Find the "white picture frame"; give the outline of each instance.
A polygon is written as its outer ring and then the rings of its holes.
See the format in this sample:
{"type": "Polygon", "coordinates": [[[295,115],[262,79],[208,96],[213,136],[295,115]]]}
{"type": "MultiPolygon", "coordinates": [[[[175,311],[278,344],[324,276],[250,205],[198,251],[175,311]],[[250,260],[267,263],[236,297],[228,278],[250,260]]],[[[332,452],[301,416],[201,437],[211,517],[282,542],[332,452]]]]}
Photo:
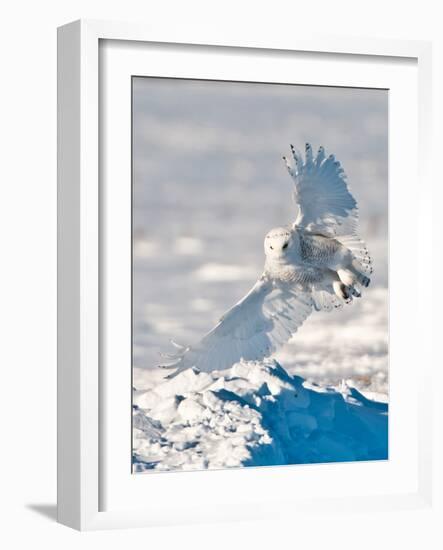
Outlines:
{"type": "MultiPolygon", "coordinates": [[[[414,222],[419,233],[429,231],[430,221],[425,213],[433,198],[426,159],[430,146],[430,78],[431,52],[429,43],[419,42],[321,37],[304,34],[267,40],[248,33],[248,37],[237,37],[224,30],[217,36],[187,36],[185,31],[169,34],[142,25],[95,21],[79,21],[60,27],[58,34],[58,185],[58,281],[58,522],[81,530],[242,519],[263,518],[267,502],[275,510],[275,502],[290,504],[291,512],[305,513],[334,506],[335,511],[430,507],[432,498],[431,404],[423,389],[431,377],[430,310],[430,287],[423,289],[419,300],[417,289],[412,300],[416,313],[418,337],[413,345],[424,350],[419,384],[395,377],[393,384],[402,384],[401,391],[413,393],[418,403],[407,412],[399,394],[397,423],[400,413],[408,414],[417,428],[411,460],[405,460],[404,469],[394,461],[383,474],[378,465],[362,465],[370,482],[360,492],[352,490],[361,475],[348,464],[298,469],[297,487],[303,495],[297,498],[288,488],[294,481],[292,468],[267,468],[264,474],[256,469],[142,476],[135,479],[118,459],[104,465],[104,449],[111,449],[117,457],[119,441],[123,446],[127,425],[115,414],[110,418],[110,403],[117,412],[124,409],[130,386],[120,401],[114,390],[122,387],[122,381],[112,369],[105,385],[101,334],[104,317],[103,304],[110,299],[108,282],[102,285],[109,260],[103,258],[108,227],[101,220],[104,209],[109,212],[125,208],[119,196],[104,198],[100,169],[103,152],[103,113],[106,107],[100,103],[99,82],[110,85],[111,80],[100,80],[102,65],[115,67],[106,74],[115,79],[139,73],[139,62],[151,76],[202,76],[222,79],[228,66],[215,52],[223,52],[232,60],[260,55],[276,55],[281,58],[275,71],[285,71],[295,52],[322,57],[323,68],[338,59],[347,66],[333,76],[330,71],[309,79],[313,83],[355,86],[358,78],[361,86],[379,82],[380,88],[390,71],[371,70],[371,64],[384,59],[393,69],[407,62],[415,66],[404,79],[405,93],[418,116],[403,124],[412,132],[408,173],[400,171],[400,148],[391,141],[390,161],[391,179],[416,186],[415,167],[418,172],[420,197],[418,201],[409,196],[410,205],[418,213],[414,222]],[[228,495],[221,494],[218,503],[208,506],[209,491],[222,490],[228,477],[235,486],[243,484],[249,488],[248,497],[240,497],[230,504],[228,495]],[[205,495],[200,504],[191,498],[173,505],[161,496],[175,490],[183,495],[192,487],[195,495],[205,495]],[[181,63],[181,73],[174,55],[191,46],[197,56],[203,55],[205,61],[181,63]],[[396,481],[382,494],[380,487],[370,490],[371,476],[383,476],[396,481]],[[141,44],[156,45],[147,57],[134,49],[141,44]],[[113,54],[99,50],[105,42],[117,44],[113,54]],[[163,56],[162,45],[174,45],[173,55],[163,56]],[[257,475],[261,475],[262,490],[260,495],[254,492],[257,475]],[[362,64],[363,70],[350,73],[347,64],[362,64]],[[340,489],[342,476],[349,477],[348,488],[340,489]],[[113,441],[108,435],[112,420],[113,441]]],[[[430,241],[422,238],[423,247],[417,250],[417,270],[410,275],[413,283],[419,280],[424,265],[432,265],[432,253],[430,241]]],[[[110,145],[123,149],[122,177],[127,177],[127,154],[130,149],[130,133],[120,132],[127,121],[116,122],[120,141],[110,145]]],[[[398,208],[391,217],[391,240],[397,244],[404,221],[398,208]]],[[[231,62],[229,71],[239,70],[237,79],[258,79],[252,62],[249,75],[240,63],[231,62]]],[[[398,322],[390,337],[408,338],[408,328],[398,322]]],[[[401,307],[394,294],[391,298],[391,315],[401,307]]],[[[399,108],[393,132],[400,121],[402,113],[399,108]]],[[[273,81],[270,66],[264,81],[273,81]]],[[[118,306],[123,313],[128,303],[118,306]]],[[[406,352],[413,357],[415,348],[406,352]]]]}

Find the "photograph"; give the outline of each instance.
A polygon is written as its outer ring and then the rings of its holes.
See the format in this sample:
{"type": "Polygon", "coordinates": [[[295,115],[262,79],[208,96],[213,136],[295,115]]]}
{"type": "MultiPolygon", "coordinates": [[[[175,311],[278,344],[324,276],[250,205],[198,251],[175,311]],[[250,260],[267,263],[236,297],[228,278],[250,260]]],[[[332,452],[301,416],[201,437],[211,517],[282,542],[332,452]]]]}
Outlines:
{"type": "Polygon", "coordinates": [[[389,90],[381,89],[132,76],[132,409],[131,470],[135,474],[178,471],[389,460],[389,389],[388,168],[389,90]]]}

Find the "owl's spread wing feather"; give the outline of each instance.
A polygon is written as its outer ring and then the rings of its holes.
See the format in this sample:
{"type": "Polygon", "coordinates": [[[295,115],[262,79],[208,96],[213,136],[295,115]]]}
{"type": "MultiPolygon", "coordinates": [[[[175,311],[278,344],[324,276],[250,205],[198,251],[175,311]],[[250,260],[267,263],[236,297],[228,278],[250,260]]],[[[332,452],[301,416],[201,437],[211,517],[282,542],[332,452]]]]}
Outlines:
{"type": "MultiPolygon", "coordinates": [[[[223,315],[219,322],[196,346],[187,348],[176,345],[178,352],[169,356],[169,361],[161,367],[175,369],[170,379],[189,367],[207,372],[226,369],[241,360],[261,360],[273,353],[289,340],[313,310],[326,310],[341,307],[342,303],[335,295],[330,280],[324,277],[323,270],[307,265],[299,265],[296,271],[289,274],[284,284],[278,283],[279,277],[273,278],[270,270],[257,282],[246,296],[223,315]]],[[[358,214],[357,203],[348,188],[344,172],[339,162],[331,155],[327,158],[322,146],[314,158],[310,144],[306,144],[305,159],[291,146],[294,163],[290,165],[285,158],[288,170],[294,181],[294,198],[299,210],[294,226],[302,228],[308,232],[334,238],[351,251],[356,261],[360,263],[361,272],[369,272],[372,268],[366,246],[357,234],[358,214]]]]}
{"type": "Polygon", "coordinates": [[[358,221],[358,211],[356,201],[350,192],[346,180],[346,176],[342,167],[333,155],[326,157],[324,148],[320,147],[316,156],[314,158],[310,144],[306,144],[305,158],[291,145],[292,156],[294,161],[292,165],[284,158],[289,173],[295,182],[293,194],[294,200],[299,209],[295,224],[310,231],[333,237],[338,237],[342,235],[351,235],[356,233],[358,221]]]}
{"type": "Polygon", "coordinates": [[[178,369],[169,377],[174,377],[183,370],[194,367],[201,371],[222,370],[241,360],[260,360],[270,355],[290,339],[312,311],[313,303],[311,295],[289,285],[277,285],[264,276],[253,287],[246,296],[223,315],[219,322],[194,348],[184,348],[178,352],[170,363],[164,367],[178,369]]]}

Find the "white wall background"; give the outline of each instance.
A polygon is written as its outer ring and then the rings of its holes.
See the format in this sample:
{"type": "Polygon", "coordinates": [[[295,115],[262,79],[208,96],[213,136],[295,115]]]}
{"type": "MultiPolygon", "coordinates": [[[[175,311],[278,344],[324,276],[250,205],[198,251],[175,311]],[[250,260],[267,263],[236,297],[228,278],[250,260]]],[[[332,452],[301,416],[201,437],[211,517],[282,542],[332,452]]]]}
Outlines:
{"type": "MultiPolygon", "coordinates": [[[[54,523],[55,486],[56,318],[56,27],[78,17],[144,21],[168,20],[172,26],[185,26],[191,31],[200,26],[241,30],[252,26],[269,36],[285,31],[296,33],[299,26],[312,26],[313,32],[434,40],[435,144],[435,157],[442,139],[443,43],[439,3],[428,0],[413,4],[375,0],[365,3],[346,0],[306,2],[276,0],[265,3],[227,0],[212,2],[195,0],[145,1],[86,0],[55,2],[43,0],[39,2],[19,1],[2,6],[0,113],[2,157],[0,214],[2,253],[1,288],[1,391],[2,447],[0,471],[1,517],[0,543],[7,548],[43,547],[53,549],[139,546],[154,548],[241,548],[244,544],[255,548],[288,547],[320,548],[324,545],[366,548],[441,548],[442,534],[437,521],[437,514],[403,512],[367,517],[362,515],[319,517],[299,523],[295,516],[292,525],[270,524],[249,524],[78,534],[54,523]]],[[[436,312],[440,310],[441,296],[435,293],[436,312]]],[[[436,230],[442,231],[441,217],[436,216],[436,230]]],[[[441,440],[441,425],[434,428],[441,440]]],[[[441,490],[441,475],[437,472],[437,481],[441,490]]],[[[438,319],[436,314],[436,336],[438,331],[438,319]]],[[[435,269],[435,282],[440,273],[435,269]]],[[[436,215],[439,201],[435,199],[436,215]]],[[[436,181],[442,177],[435,172],[436,181]]]]}

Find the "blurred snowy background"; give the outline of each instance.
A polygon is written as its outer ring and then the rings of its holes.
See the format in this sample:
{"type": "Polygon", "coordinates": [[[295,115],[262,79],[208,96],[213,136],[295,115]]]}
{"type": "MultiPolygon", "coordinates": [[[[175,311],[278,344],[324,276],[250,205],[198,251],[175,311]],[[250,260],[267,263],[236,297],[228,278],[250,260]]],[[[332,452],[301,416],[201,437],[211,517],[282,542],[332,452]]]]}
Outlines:
{"type": "Polygon", "coordinates": [[[315,150],[322,145],[342,163],[360,208],[361,232],[374,258],[374,275],[372,284],[363,297],[341,311],[329,313],[314,312],[288,345],[276,357],[288,371],[320,384],[337,384],[344,379],[366,393],[377,393],[380,400],[388,396],[388,91],[374,90],[145,78],[135,78],[133,84],[133,156],[134,178],[133,201],[133,348],[134,386],[147,388],[166,373],[154,368],[160,361],[159,352],[170,351],[170,337],[182,344],[193,344],[216,323],[219,317],[248,291],[262,271],[264,262],[263,239],[269,228],[294,221],[295,208],[291,200],[291,181],[281,159],[292,143],[301,150],[308,140],[315,150]]]}

